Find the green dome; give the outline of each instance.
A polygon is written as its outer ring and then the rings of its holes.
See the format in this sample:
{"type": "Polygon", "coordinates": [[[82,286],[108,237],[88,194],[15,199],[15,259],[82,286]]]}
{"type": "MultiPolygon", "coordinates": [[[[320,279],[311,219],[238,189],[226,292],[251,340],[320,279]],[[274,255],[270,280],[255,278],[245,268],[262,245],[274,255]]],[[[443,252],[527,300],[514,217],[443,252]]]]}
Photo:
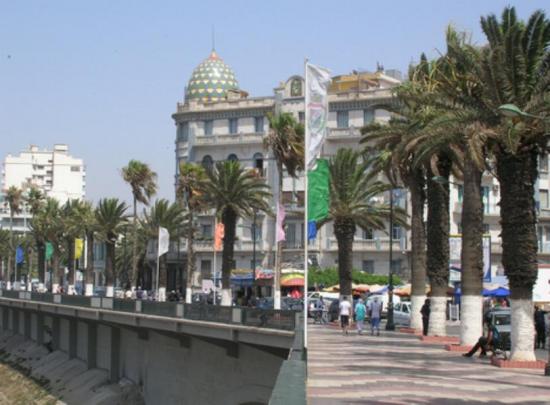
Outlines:
{"type": "Polygon", "coordinates": [[[186,90],[186,100],[199,100],[204,102],[209,101],[218,101],[226,98],[228,90],[238,90],[238,83],[232,70],[229,66],[225,64],[221,58],[213,50],[209,57],[206,59],[194,70],[186,90]]]}

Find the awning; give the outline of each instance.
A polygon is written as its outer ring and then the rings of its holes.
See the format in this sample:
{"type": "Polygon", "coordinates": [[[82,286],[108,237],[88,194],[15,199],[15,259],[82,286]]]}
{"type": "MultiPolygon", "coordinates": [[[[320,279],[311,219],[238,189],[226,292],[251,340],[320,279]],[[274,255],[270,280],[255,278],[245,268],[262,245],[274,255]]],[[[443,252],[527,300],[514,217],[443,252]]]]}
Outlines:
{"type": "Polygon", "coordinates": [[[281,277],[280,285],[283,287],[303,287],[304,285],[304,276],[300,274],[286,274],[281,277]]]}

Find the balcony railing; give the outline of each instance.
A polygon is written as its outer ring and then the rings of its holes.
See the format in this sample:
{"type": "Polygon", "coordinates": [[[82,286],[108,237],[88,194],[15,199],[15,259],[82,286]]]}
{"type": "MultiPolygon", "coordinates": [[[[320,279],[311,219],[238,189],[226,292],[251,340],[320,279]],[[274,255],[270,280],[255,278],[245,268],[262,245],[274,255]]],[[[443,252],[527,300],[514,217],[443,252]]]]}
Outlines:
{"type": "Polygon", "coordinates": [[[359,128],[351,127],[348,127],[344,128],[329,128],[329,132],[328,134],[329,138],[338,139],[353,138],[357,138],[361,136],[361,134],[359,128]]]}
{"type": "Polygon", "coordinates": [[[237,134],[213,135],[200,135],[196,136],[195,141],[195,146],[202,145],[230,145],[246,143],[262,143],[265,133],[239,133],[237,134]]]}
{"type": "MultiPolygon", "coordinates": [[[[389,251],[390,244],[389,239],[385,239],[367,239],[363,240],[359,239],[355,239],[353,242],[353,251],[389,251]]],[[[402,250],[403,247],[401,241],[394,239],[393,242],[393,250],[396,252],[402,250]]],[[[331,238],[332,239],[328,239],[328,250],[335,250],[338,248],[337,241],[331,238]]]]}
{"type": "Polygon", "coordinates": [[[9,290],[0,290],[0,297],[40,303],[47,303],[77,307],[104,309],[120,312],[128,313],[153,315],[161,317],[182,319],[241,325],[283,330],[294,330],[296,325],[296,318],[300,311],[288,310],[265,310],[257,308],[237,307],[226,307],[203,304],[186,304],[178,302],[163,302],[108,298],[94,297],[75,295],[67,295],[9,290]]]}

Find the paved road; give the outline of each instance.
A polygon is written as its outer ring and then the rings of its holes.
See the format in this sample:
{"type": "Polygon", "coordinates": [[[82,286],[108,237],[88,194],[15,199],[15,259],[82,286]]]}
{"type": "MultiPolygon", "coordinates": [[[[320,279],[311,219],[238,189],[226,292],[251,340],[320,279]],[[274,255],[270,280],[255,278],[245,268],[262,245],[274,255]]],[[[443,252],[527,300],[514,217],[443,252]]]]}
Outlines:
{"type": "Polygon", "coordinates": [[[428,345],[420,342],[416,337],[407,334],[383,332],[380,337],[350,335],[344,337],[339,330],[330,327],[310,324],[308,331],[308,403],[313,405],[322,404],[512,404],[550,404],[550,377],[544,377],[542,370],[506,370],[489,365],[486,359],[464,358],[458,353],[446,352],[441,345],[428,345]]]}

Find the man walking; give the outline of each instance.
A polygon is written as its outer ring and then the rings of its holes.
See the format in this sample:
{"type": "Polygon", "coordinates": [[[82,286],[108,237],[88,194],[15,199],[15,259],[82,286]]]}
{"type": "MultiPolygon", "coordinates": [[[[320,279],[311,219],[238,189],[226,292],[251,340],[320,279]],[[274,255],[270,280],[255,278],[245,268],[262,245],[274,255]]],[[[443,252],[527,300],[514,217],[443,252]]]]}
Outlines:
{"type": "Polygon", "coordinates": [[[426,336],[428,335],[429,320],[430,314],[430,299],[426,299],[420,311],[422,316],[423,330],[423,335],[426,336]]]}
{"type": "Polygon", "coordinates": [[[360,335],[362,334],[364,327],[364,322],[366,315],[366,307],[361,298],[360,298],[357,303],[354,310],[355,315],[355,319],[358,333],[360,335]]]}
{"type": "Polygon", "coordinates": [[[382,304],[376,295],[373,300],[370,304],[369,309],[371,321],[371,335],[374,335],[374,331],[376,328],[377,336],[381,335],[380,334],[380,321],[382,309],[382,304]]]}
{"type": "Polygon", "coordinates": [[[352,306],[350,302],[349,303],[348,298],[347,296],[343,296],[341,301],[339,305],[339,312],[342,330],[344,335],[348,335],[348,331],[349,321],[351,314],[352,306]]]}
{"type": "Polygon", "coordinates": [[[535,308],[534,318],[536,334],[536,341],[535,348],[545,349],[546,337],[546,329],[545,314],[537,305],[535,308]]]}

